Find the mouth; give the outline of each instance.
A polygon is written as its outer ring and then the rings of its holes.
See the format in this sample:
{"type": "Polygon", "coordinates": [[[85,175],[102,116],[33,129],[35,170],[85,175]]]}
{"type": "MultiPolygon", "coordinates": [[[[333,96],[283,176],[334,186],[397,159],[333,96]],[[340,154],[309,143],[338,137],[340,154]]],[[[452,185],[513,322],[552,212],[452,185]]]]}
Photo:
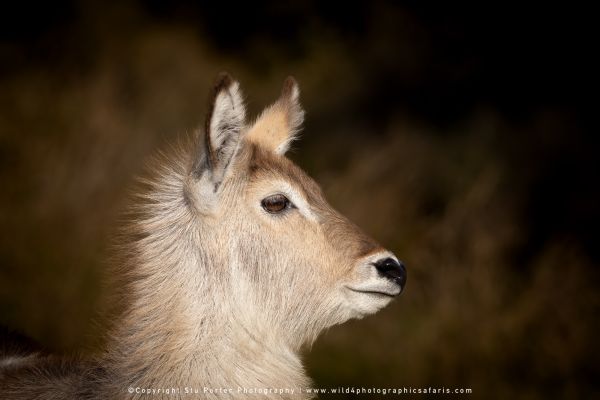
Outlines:
{"type": "Polygon", "coordinates": [[[391,293],[382,291],[372,290],[360,290],[352,288],[348,286],[345,287],[353,292],[367,294],[374,296],[384,297],[393,298],[400,294],[400,292],[396,293],[391,293]]]}

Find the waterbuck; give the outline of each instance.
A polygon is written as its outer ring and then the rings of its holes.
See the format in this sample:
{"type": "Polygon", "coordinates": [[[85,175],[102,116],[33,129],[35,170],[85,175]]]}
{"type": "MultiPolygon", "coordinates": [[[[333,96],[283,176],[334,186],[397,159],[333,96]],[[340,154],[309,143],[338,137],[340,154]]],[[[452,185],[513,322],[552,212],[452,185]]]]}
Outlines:
{"type": "Polygon", "coordinates": [[[296,80],[286,79],[280,98],[249,125],[247,119],[239,84],[226,74],[219,75],[212,92],[204,132],[173,153],[158,160],[142,191],[135,196],[131,217],[120,240],[120,257],[111,273],[123,306],[109,332],[103,352],[93,357],[60,358],[40,352],[30,355],[20,352],[0,362],[0,399],[98,399],[199,397],[204,398],[312,398],[304,389],[311,385],[298,356],[302,347],[313,342],[324,328],[379,311],[404,289],[407,273],[401,262],[332,208],[324,198],[319,186],[284,155],[304,119],[296,80]]]}

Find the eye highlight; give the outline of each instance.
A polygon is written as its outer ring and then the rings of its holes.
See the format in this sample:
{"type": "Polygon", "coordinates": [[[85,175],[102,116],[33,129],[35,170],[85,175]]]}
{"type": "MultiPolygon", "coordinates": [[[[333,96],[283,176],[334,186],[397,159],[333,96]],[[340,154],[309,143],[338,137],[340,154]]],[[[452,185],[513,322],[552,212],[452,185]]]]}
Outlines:
{"type": "Polygon", "coordinates": [[[281,194],[275,194],[265,198],[261,201],[261,205],[265,211],[269,213],[274,214],[280,213],[292,207],[293,205],[287,197],[281,194]]]}

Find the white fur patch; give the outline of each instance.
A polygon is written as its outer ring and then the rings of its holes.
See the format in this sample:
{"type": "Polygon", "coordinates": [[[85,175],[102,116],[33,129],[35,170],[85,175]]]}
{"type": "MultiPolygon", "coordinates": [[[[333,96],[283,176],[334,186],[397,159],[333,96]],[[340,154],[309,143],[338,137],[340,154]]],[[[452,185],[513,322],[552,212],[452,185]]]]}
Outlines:
{"type": "MultiPolygon", "coordinates": [[[[238,82],[233,82],[230,87],[220,92],[215,99],[214,107],[210,122],[210,138],[212,146],[216,150],[221,148],[224,144],[228,145],[229,140],[239,135],[245,124],[245,120],[246,112],[238,82]]],[[[237,146],[237,137],[235,142],[237,146]]]]}

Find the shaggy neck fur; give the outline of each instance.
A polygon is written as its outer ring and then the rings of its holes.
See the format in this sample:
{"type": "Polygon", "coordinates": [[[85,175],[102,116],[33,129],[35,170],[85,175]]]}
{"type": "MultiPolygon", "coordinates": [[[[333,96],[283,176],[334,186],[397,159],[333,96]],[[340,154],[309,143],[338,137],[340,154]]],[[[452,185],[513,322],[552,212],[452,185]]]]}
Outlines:
{"type": "MultiPolygon", "coordinates": [[[[138,206],[134,207],[132,221],[127,229],[121,252],[123,259],[114,274],[122,279],[121,294],[128,299],[121,318],[111,335],[104,365],[110,365],[111,386],[124,391],[129,387],[160,388],[233,388],[234,394],[207,394],[205,398],[239,398],[238,387],[251,389],[262,388],[295,389],[294,397],[287,394],[282,397],[305,398],[297,391],[310,385],[297,354],[302,343],[291,343],[289,338],[271,325],[258,323],[244,312],[244,304],[230,293],[239,290],[239,282],[234,282],[235,275],[217,272],[236,268],[231,263],[230,257],[214,250],[218,243],[223,243],[216,230],[211,229],[212,220],[204,221],[192,210],[183,194],[187,168],[186,156],[181,155],[178,163],[163,164],[155,173],[156,178],[146,181],[147,188],[138,195],[138,206]]],[[[274,394],[266,398],[282,398],[274,394]]]]}

